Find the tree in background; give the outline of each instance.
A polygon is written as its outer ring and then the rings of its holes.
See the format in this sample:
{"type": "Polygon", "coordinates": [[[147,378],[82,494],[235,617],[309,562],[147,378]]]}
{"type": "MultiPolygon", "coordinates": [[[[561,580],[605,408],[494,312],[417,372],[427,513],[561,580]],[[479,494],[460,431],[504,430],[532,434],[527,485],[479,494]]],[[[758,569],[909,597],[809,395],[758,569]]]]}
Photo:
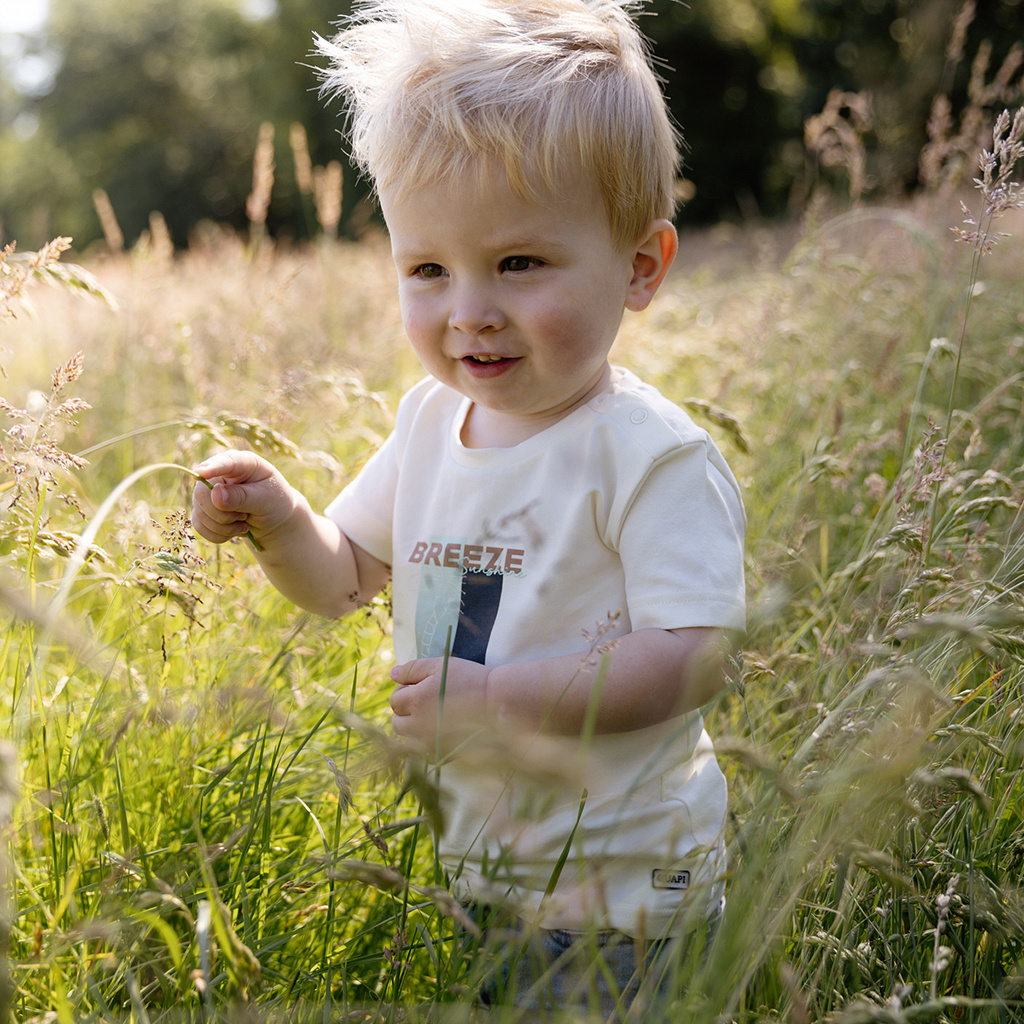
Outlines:
{"type": "MultiPolygon", "coordinates": [[[[4,236],[30,240],[57,232],[72,235],[80,245],[99,236],[99,223],[90,198],[97,187],[106,192],[129,242],[148,226],[152,211],[162,213],[177,244],[184,244],[195,225],[205,219],[243,225],[255,143],[260,123],[299,121],[315,127],[314,140],[339,148],[330,138],[327,115],[315,95],[313,73],[300,65],[309,58],[313,30],[327,31],[339,8],[337,0],[289,0],[286,11],[262,17],[247,14],[244,0],[54,0],[45,44],[57,51],[60,64],[45,95],[20,97],[21,115],[36,122],[33,134],[18,138],[8,131],[0,141],[0,214],[4,236]]],[[[277,219],[286,222],[294,212],[284,204],[277,219]]]]}
{"type": "Polygon", "coordinates": [[[792,71],[793,62],[788,41],[800,18],[794,22],[794,5],[775,0],[765,3],[742,0],[682,4],[671,0],[655,0],[647,6],[653,16],[641,22],[660,59],[666,93],[684,137],[685,219],[700,223],[741,214],[776,213],[784,206],[791,174],[801,161],[785,145],[799,130],[800,124],[792,115],[792,91],[799,81],[792,71]]]}
{"type": "MultiPolygon", "coordinates": [[[[314,165],[326,166],[343,157],[338,109],[325,109],[317,94],[311,55],[313,32],[328,34],[350,0],[53,0],[47,35],[33,44],[54,54],[52,81],[14,90],[15,69],[0,56],[0,234],[30,247],[55,234],[73,235],[81,248],[102,234],[91,196],[100,188],[107,194],[129,245],[148,227],[152,211],[161,211],[176,244],[183,245],[201,221],[214,220],[243,230],[260,125],[273,124],[275,180],[264,227],[271,236],[303,238],[318,230],[311,203],[297,183],[289,142],[294,124],[304,127],[314,165]]],[[[946,94],[954,112],[968,103],[973,56],[991,39],[988,81],[1006,66],[1024,32],[1023,0],[979,0],[966,26],[960,60],[949,58],[948,45],[962,0],[665,0],[647,0],[641,25],[655,46],[670,103],[687,142],[682,223],[696,223],[754,215],[776,215],[808,192],[808,180],[829,170],[837,128],[864,151],[861,180],[847,182],[852,200],[871,189],[892,195],[915,187],[933,97],[946,94]],[[823,108],[828,114],[808,141],[812,160],[806,159],[804,124],[823,108]]],[[[356,234],[368,217],[365,184],[346,173],[342,230],[356,234]]],[[[1010,73],[1005,94],[1021,89],[1010,73]]]]}

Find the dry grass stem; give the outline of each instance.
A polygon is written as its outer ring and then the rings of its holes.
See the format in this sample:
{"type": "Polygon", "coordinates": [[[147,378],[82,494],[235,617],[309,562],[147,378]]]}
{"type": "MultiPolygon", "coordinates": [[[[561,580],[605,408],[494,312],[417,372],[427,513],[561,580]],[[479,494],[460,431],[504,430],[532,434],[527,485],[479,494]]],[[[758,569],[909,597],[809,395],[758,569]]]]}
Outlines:
{"type": "Polygon", "coordinates": [[[871,185],[866,172],[867,157],[863,137],[872,127],[872,120],[870,96],[867,92],[854,93],[831,90],[822,111],[808,119],[804,127],[804,142],[807,152],[816,158],[823,167],[846,169],[850,201],[856,203],[871,185]]]}
{"type": "MultiPolygon", "coordinates": [[[[992,111],[1000,105],[1017,102],[1024,91],[1024,77],[1014,81],[1014,76],[1024,62],[1024,45],[1019,40],[1013,43],[991,81],[987,81],[992,55],[992,42],[983,39],[972,62],[967,88],[968,103],[956,119],[947,87],[934,97],[927,127],[927,142],[919,156],[919,173],[924,186],[931,191],[951,191],[962,183],[977,153],[986,143],[993,117],[992,111]]],[[[954,21],[947,49],[947,78],[951,78],[963,57],[967,31],[976,13],[975,0],[966,0],[954,21]]]]}
{"type": "Polygon", "coordinates": [[[293,155],[296,183],[301,195],[312,195],[314,190],[313,170],[306,129],[301,123],[295,122],[290,127],[289,140],[293,155]]]}
{"type": "Polygon", "coordinates": [[[275,133],[274,124],[264,121],[260,126],[257,144],[254,153],[252,187],[246,202],[246,215],[251,225],[260,232],[266,223],[274,182],[275,167],[274,158],[274,141],[275,133]]]}
{"type": "Polygon", "coordinates": [[[324,168],[318,167],[313,170],[314,188],[314,196],[318,221],[325,236],[332,238],[336,237],[342,211],[343,173],[340,161],[332,161],[324,168]]]}
{"type": "Polygon", "coordinates": [[[946,50],[946,58],[949,63],[955,65],[961,61],[966,43],[967,32],[976,15],[976,0],[966,0],[961,6],[955,18],[946,50]]]}
{"type": "Polygon", "coordinates": [[[93,204],[98,216],[107,246],[111,253],[120,253],[124,250],[125,240],[110,198],[105,190],[98,188],[92,192],[93,204]]]}

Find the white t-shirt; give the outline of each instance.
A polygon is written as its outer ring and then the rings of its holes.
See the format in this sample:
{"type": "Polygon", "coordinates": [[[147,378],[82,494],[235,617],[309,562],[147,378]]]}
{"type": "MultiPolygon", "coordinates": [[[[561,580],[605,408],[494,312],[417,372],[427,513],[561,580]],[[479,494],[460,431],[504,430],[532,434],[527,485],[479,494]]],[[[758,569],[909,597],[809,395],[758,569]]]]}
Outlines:
{"type": "MultiPolygon", "coordinates": [[[[616,370],[609,388],[551,427],[512,448],[467,449],[459,439],[470,401],[428,377],[402,398],[393,433],[326,511],[352,540],[393,569],[394,645],[397,662],[443,655],[450,635],[452,655],[492,666],[576,653],[590,673],[613,638],[641,628],[744,627],[743,543],[745,520],[738,484],[709,436],[679,408],[627,371],[616,370]]],[[[579,928],[591,923],[649,937],[673,933],[680,904],[689,897],[717,907],[724,868],[726,785],[698,712],[645,729],[586,737],[489,735],[440,768],[444,824],[437,851],[460,898],[486,899],[507,893],[524,914],[546,927],[579,928]]]]}

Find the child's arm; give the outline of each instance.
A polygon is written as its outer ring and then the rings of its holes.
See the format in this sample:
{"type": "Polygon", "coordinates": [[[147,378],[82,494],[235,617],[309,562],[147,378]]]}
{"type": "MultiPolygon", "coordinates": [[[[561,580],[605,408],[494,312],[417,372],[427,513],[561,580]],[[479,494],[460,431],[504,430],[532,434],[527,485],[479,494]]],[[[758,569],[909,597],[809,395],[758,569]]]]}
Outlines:
{"type": "Polygon", "coordinates": [[[197,474],[214,485],[212,489],[199,482],[194,488],[192,522],[198,534],[217,544],[250,532],[260,546],[255,555],[268,579],[285,597],[308,610],[329,617],[338,617],[371,600],[387,584],[390,568],[350,541],[339,527],[325,517],[314,513],[305,498],[270,464],[251,452],[235,451],[215,455],[197,467],[197,474]]]}
{"type": "MultiPolygon", "coordinates": [[[[552,733],[578,734],[585,725],[592,702],[596,702],[596,733],[624,732],[645,727],[697,709],[718,694],[726,685],[730,646],[722,629],[688,628],[673,630],[641,629],[618,639],[609,655],[600,693],[595,692],[601,656],[570,655],[488,668],[474,662],[450,658],[445,683],[444,720],[453,727],[479,726],[502,716],[552,733]]],[[[392,679],[399,684],[391,696],[394,732],[432,745],[436,737],[443,658],[411,661],[392,670],[392,679]]]]}

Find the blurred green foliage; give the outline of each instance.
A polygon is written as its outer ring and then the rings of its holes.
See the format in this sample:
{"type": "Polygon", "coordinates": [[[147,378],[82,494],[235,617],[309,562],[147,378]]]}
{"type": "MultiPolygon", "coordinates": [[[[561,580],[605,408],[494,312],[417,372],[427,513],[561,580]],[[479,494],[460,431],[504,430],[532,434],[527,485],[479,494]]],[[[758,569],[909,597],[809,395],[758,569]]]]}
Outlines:
{"type": "MultiPolygon", "coordinates": [[[[338,0],[289,0],[272,16],[247,15],[243,0],[53,0],[46,35],[28,42],[30,53],[44,54],[58,67],[36,96],[3,92],[5,129],[0,137],[0,212],[6,236],[26,245],[58,228],[81,244],[99,236],[101,229],[90,199],[95,188],[106,189],[129,242],[147,226],[151,211],[160,210],[179,245],[201,219],[243,223],[258,127],[262,120],[284,125],[284,145],[291,120],[306,124],[312,143],[333,154],[339,149],[331,120],[316,98],[314,76],[306,66],[314,31],[327,32],[338,13],[338,0]]],[[[282,227],[296,218],[288,196],[295,190],[282,180],[275,215],[282,227]]],[[[291,161],[277,160],[282,179],[288,175],[291,161]]],[[[15,70],[9,64],[0,74],[10,80],[15,70]]]]}
{"type": "MultiPolygon", "coordinates": [[[[0,44],[0,238],[35,247],[56,234],[72,235],[80,249],[102,236],[91,195],[99,187],[107,192],[129,245],[148,227],[151,211],[161,211],[178,246],[205,220],[243,226],[259,124],[274,124],[276,179],[266,230],[280,237],[304,238],[317,230],[310,202],[297,188],[288,131],[294,122],[304,125],[315,166],[342,157],[340,110],[325,108],[318,98],[311,54],[313,33],[328,34],[351,0],[53,0],[45,32],[0,44]]],[[[648,0],[641,23],[654,45],[674,114],[686,137],[687,202],[679,218],[690,223],[783,212],[806,193],[817,168],[809,166],[803,146],[803,124],[824,105],[830,89],[871,93],[872,121],[862,134],[877,152],[867,180],[876,190],[890,194],[913,189],[932,96],[943,90],[962,106],[972,58],[985,39],[992,42],[991,67],[997,69],[1024,33],[1023,0],[979,0],[960,61],[948,59],[947,48],[961,0],[648,0]]],[[[368,217],[364,185],[346,173],[342,231],[356,234],[368,217]]]]}

